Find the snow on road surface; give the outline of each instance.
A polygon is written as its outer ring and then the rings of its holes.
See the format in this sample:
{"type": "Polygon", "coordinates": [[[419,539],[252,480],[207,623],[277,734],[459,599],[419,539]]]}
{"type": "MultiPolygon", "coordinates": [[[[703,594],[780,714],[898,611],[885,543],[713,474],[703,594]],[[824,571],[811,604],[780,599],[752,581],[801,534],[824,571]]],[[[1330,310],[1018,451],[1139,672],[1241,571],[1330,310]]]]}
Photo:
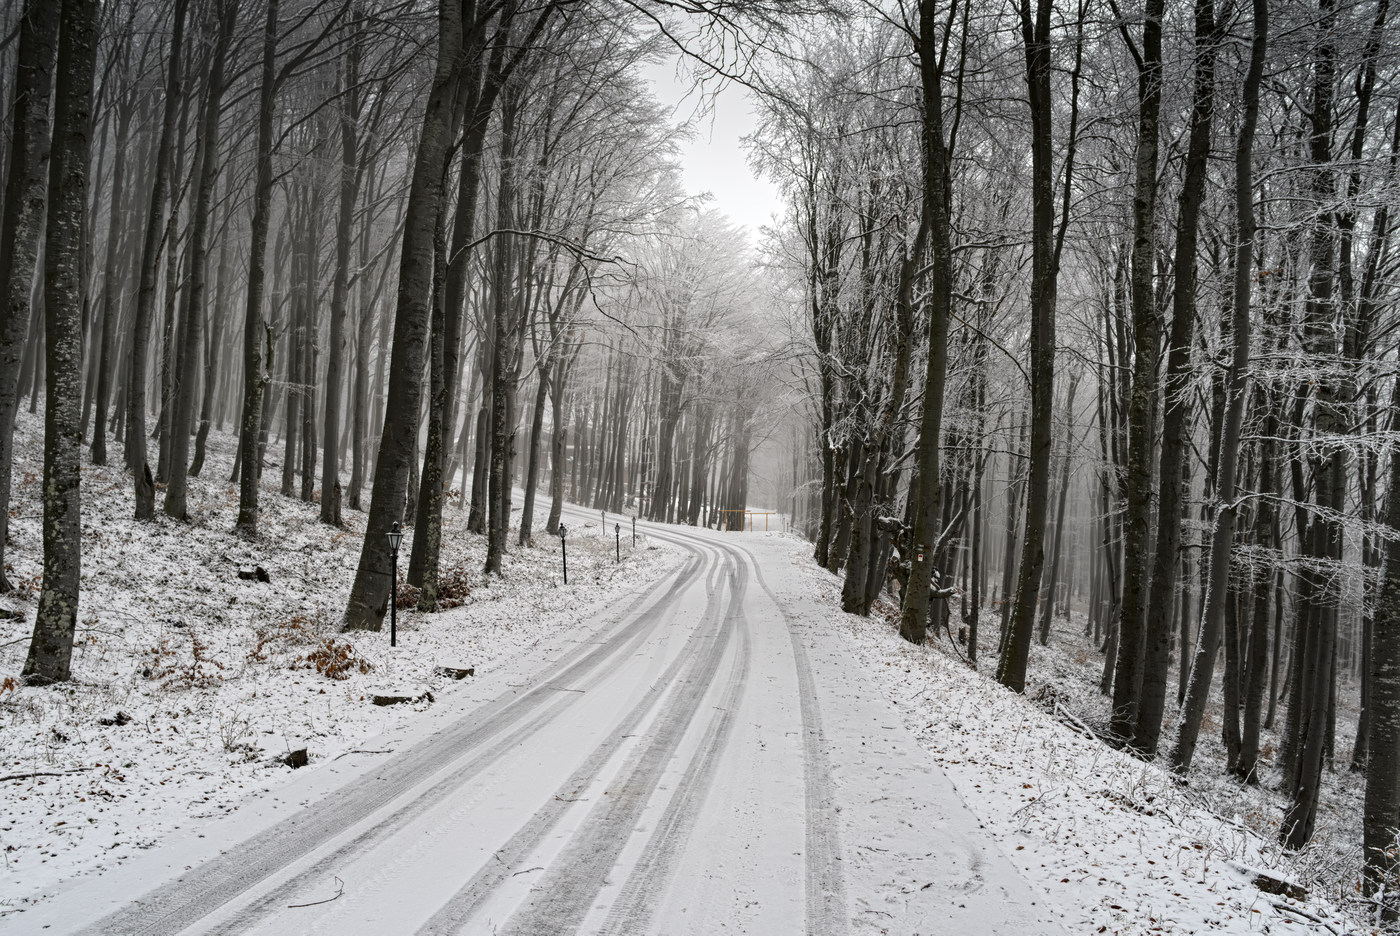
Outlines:
{"type": "Polygon", "coordinates": [[[584,627],[556,634],[363,750],[307,769],[275,792],[199,829],[188,830],[119,868],[77,879],[40,906],[0,921],[0,932],[188,933],[817,934],[865,933],[1054,934],[1062,932],[1042,894],[1024,881],[870,680],[832,633],[831,616],[782,540],[646,525],[647,534],[684,552],[684,561],[658,580],[629,590],[584,627]]]}

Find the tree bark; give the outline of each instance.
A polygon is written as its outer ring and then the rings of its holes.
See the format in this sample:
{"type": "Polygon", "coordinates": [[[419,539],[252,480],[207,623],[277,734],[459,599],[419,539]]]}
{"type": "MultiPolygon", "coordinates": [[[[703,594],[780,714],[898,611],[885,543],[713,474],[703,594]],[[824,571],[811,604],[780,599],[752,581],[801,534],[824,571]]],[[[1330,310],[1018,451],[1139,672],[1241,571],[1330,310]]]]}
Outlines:
{"type": "MultiPolygon", "coordinates": [[[[491,453],[489,467],[486,516],[488,541],[484,573],[500,575],[508,531],[511,480],[508,468],[509,450],[513,443],[514,426],[512,408],[513,378],[512,357],[514,334],[519,325],[510,318],[513,304],[508,299],[512,278],[512,249],[515,238],[508,233],[496,237],[492,292],[494,344],[492,350],[492,406],[490,415],[491,453]]],[[[516,121],[519,102],[518,89],[507,89],[503,102],[501,120],[501,147],[496,224],[501,230],[513,227],[512,203],[515,193],[516,121]]]]}
{"type": "MultiPolygon", "coordinates": [[[[1301,685],[1304,702],[1293,748],[1298,754],[1291,766],[1291,800],[1280,829],[1280,842],[1290,848],[1300,848],[1310,840],[1315,827],[1324,760],[1332,732],[1332,699],[1335,689],[1335,650],[1340,592],[1324,569],[1343,559],[1343,529],[1338,517],[1346,510],[1349,452],[1340,438],[1349,432],[1343,390],[1336,375],[1328,374],[1316,379],[1312,421],[1315,434],[1326,440],[1310,458],[1316,507],[1310,520],[1312,550],[1309,554],[1318,583],[1314,598],[1316,626],[1310,643],[1309,676],[1301,685]]],[[[1335,36],[1336,11],[1334,0],[1321,0],[1311,106],[1309,193],[1319,206],[1332,204],[1337,192],[1330,160],[1334,128],[1335,36]]],[[[1314,219],[1308,245],[1308,297],[1304,313],[1303,344],[1310,361],[1332,362],[1340,349],[1333,335],[1337,316],[1333,262],[1338,238],[1331,213],[1314,219]]]]}
{"type": "Polygon", "coordinates": [[[1160,485],[1156,542],[1144,622],[1145,635],[1137,713],[1130,746],[1147,758],[1155,757],[1159,744],[1165,703],[1172,635],[1174,628],[1172,596],[1176,589],[1184,505],[1189,487],[1189,475],[1184,474],[1191,409],[1189,387],[1197,286],[1197,248],[1200,210],[1204,199],[1213,120],[1215,56],[1221,37],[1215,16],[1213,0],[1197,0],[1195,7],[1195,86],[1183,183],[1178,205],[1177,233],[1173,261],[1174,282],[1173,309],[1165,378],[1165,403],[1158,477],[1160,485]]]}
{"type": "Polygon", "coordinates": [[[539,476],[544,409],[549,391],[549,380],[552,367],[551,359],[547,356],[539,361],[538,372],[539,380],[532,410],[531,425],[524,491],[524,497],[518,542],[521,547],[532,545],[533,513],[539,476]]]}
{"type": "MultiPolygon", "coordinates": [[[[1244,691],[1244,711],[1239,750],[1234,772],[1250,784],[1258,784],[1257,765],[1259,752],[1263,698],[1267,676],[1271,600],[1273,589],[1274,570],[1256,571],[1253,586],[1253,611],[1250,629],[1248,661],[1244,691]]],[[[1257,407],[1265,413],[1264,427],[1259,445],[1258,499],[1254,521],[1256,547],[1266,551],[1278,547],[1272,537],[1275,520],[1273,498],[1277,496],[1273,462],[1276,456],[1276,448],[1272,440],[1278,436],[1278,415],[1263,389],[1256,389],[1257,407]]]]}
{"type": "Polygon", "coordinates": [[[49,108],[59,27],[59,6],[49,0],[29,0],[20,21],[11,127],[11,145],[0,225],[0,312],[0,592],[9,592],[12,587],[5,572],[12,476],[14,424],[19,402],[19,370],[31,317],[38,310],[31,308],[39,259],[39,241],[44,228],[46,185],[49,173],[49,108]]]}
{"type": "Polygon", "coordinates": [[[120,224],[125,218],[126,153],[135,103],[129,96],[120,101],[116,120],[115,151],[103,276],[103,294],[100,333],[98,341],[98,372],[95,395],[96,412],[91,443],[91,460],[94,465],[105,465],[107,460],[106,416],[109,409],[122,274],[118,270],[118,244],[121,234],[120,224]]]}
{"type": "Polygon", "coordinates": [[[339,440],[343,389],[342,373],[346,341],[346,325],[354,215],[358,198],[359,172],[358,118],[360,109],[359,70],[362,40],[361,23],[358,14],[351,24],[350,43],[344,61],[343,81],[345,98],[340,109],[341,165],[336,245],[336,266],[332,290],[325,390],[324,443],[322,452],[320,521],[335,527],[342,527],[340,487],[339,440]]]}
{"type": "Polygon", "coordinates": [[[98,35],[99,0],[64,0],[60,15],[54,102],[54,134],[50,156],[44,270],[46,349],[46,394],[43,499],[43,580],[32,638],[22,674],[31,684],[48,684],[68,680],[78,608],[81,565],[81,511],[80,488],[82,373],[82,319],[85,300],[86,245],[84,236],[94,104],[93,81],[98,35]]]}
{"type": "Polygon", "coordinates": [[[466,54],[469,67],[461,77],[458,95],[465,98],[463,107],[466,117],[456,215],[454,219],[450,256],[442,263],[442,306],[435,307],[431,345],[428,439],[418,500],[411,555],[410,582],[415,572],[420,589],[420,610],[436,609],[444,491],[445,464],[444,439],[450,444],[456,409],[458,363],[468,277],[470,272],[477,203],[486,135],[502,78],[504,52],[509,22],[501,26],[488,63],[484,61],[485,33],[479,26],[471,33],[466,54]]]}
{"type": "Polygon", "coordinates": [[[1027,98],[1032,124],[1032,252],[1030,350],[1031,419],[1026,496],[1026,518],[1015,604],[997,674],[998,682],[1016,692],[1023,692],[1044,559],[1044,525],[1048,502],[1053,425],[1055,334],[1055,316],[1059,262],[1068,215],[1077,115],[1078,78],[1082,64],[1084,3],[1079,8],[1079,35],[1072,74],[1069,140],[1064,169],[1064,213],[1057,236],[1055,228],[1053,144],[1052,55],[1051,23],[1054,0],[1036,0],[1036,13],[1032,19],[1030,0],[1020,0],[1019,11],[1026,65],[1027,98]]]}
{"type": "Polygon", "coordinates": [[[913,552],[908,585],[901,604],[900,636],[915,644],[925,643],[941,503],[940,448],[947,365],[947,339],[954,281],[950,227],[949,157],[943,122],[943,66],[936,26],[938,14],[933,0],[920,0],[917,50],[922,98],[922,149],[923,213],[929,227],[930,257],[926,299],[929,318],[929,341],[924,378],[924,397],[919,429],[916,460],[917,487],[909,493],[915,499],[911,537],[913,552]]]}
{"type": "Polygon", "coordinates": [[[229,285],[231,274],[231,240],[228,229],[229,216],[226,210],[224,218],[224,230],[220,237],[219,258],[214,300],[209,311],[205,349],[204,387],[195,437],[195,449],[189,472],[190,476],[198,476],[202,469],[207,451],[207,440],[214,418],[216,407],[220,405],[219,364],[224,355],[223,346],[229,285]]]}
{"type": "Polygon", "coordinates": [[[181,326],[181,348],[175,398],[170,431],[170,466],[164,508],[166,514],[180,520],[186,519],[187,511],[190,436],[193,428],[199,371],[202,360],[202,334],[207,263],[207,239],[215,186],[219,169],[219,145],[222,98],[226,83],[225,64],[236,21],[238,3],[226,0],[219,11],[218,34],[213,52],[195,170],[198,190],[191,217],[188,269],[181,326]]]}
{"type": "Polygon", "coordinates": [[[1224,604],[1229,595],[1230,550],[1235,520],[1236,461],[1241,429],[1250,349],[1250,316],[1255,230],[1253,191],[1252,152],[1268,33],[1268,0],[1253,0],[1254,19],[1250,60],[1242,92],[1244,113],[1236,148],[1235,201],[1238,242],[1235,253],[1233,353],[1227,377],[1227,400],[1216,475],[1216,499],[1219,504],[1212,533],[1208,580],[1184,704],[1179,716],[1177,736],[1170,758],[1173,770],[1183,775],[1190,767],[1209,694],[1222,625],[1224,604]]]}
{"type": "Polygon", "coordinates": [[[1154,294],[1154,267],[1156,260],[1155,216],[1162,89],[1162,19],[1165,0],[1146,0],[1138,72],[1138,119],[1133,206],[1133,243],[1130,265],[1130,285],[1134,353],[1128,415],[1128,453],[1125,483],[1124,542],[1125,562],[1110,729],[1114,741],[1129,744],[1136,725],[1145,651],[1144,622],[1151,555],[1152,451],[1156,428],[1158,359],[1161,325],[1154,294]]]}
{"type": "Polygon", "coordinates": [[[242,466],[239,482],[239,507],[235,530],[249,539],[257,534],[259,488],[265,427],[263,420],[264,392],[268,377],[265,368],[271,366],[271,333],[264,334],[263,298],[273,179],[272,147],[273,120],[277,87],[276,60],[279,0],[269,0],[264,32],[256,150],[256,168],[251,227],[243,341],[244,385],[240,419],[239,456],[242,466]],[[264,342],[267,346],[268,361],[264,360],[264,342]]]}
{"type": "MultiPolygon", "coordinates": [[[[1393,897],[1397,865],[1395,853],[1397,819],[1400,815],[1400,535],[1400,478],[1400,458],[1392,457],[1386,521],[1393,535],[1385,543],[1385,573],[1374,613],[1370,647],[1369,756],[1366,768],[1363,839],[1365,865],[1363,882],[1366,897],[1391,896],[1381,909],[1384,920],[1395,920],[1400,913],[1400,906],[1393,897]]],[[[1393,400],[1400,401],[1400,380],[1396,383],[1393,400]]]]}
{"type": "Polygon", "coordinates": [[[387,535],[391,523],[402,520],[409,466],[415,446],[422,395],[421,380],[432,291],[433,242],[438,213],[443,209],[446,164],[452,144],[451,131],[455,90],[463,63],[463,10],[455,0],[440,0],[438,12],[438,43],[437,62],[414,160],[404,228],[388,392],[373,481],[364,543],[345,617],[345,628],[379,631],[389,598],[391,565],[387,535]]]}
{"type": "Polygon", "coordinates": [[[1070,478],[1070,466],[1073,444],[1073,406],[1080,375],[1077,371],[1071,376],[1065,403],[1065,445],[1061,466],[1061,475],[1055,529],[1052,546],[1048,594],[1041,610],[1039,641],[1042,646],[1048,646],[1051,628],[1051,621],[1056,601],[1057,580],[1060,573],[1060,561],[1070,478]]]}

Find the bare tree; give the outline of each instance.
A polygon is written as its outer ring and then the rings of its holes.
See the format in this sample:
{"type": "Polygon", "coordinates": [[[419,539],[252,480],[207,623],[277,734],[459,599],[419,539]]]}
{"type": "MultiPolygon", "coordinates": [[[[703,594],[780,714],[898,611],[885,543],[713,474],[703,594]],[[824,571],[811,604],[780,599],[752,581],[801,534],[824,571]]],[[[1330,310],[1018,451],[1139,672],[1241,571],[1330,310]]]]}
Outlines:
{"type": "Polygon", "coordinates": [[[82,319],[86,294],[86,246],[84,237],[94,113],[93,83],[101,3],[96,0],[65,0],[60,16],[54,101],[54,135],[50,158],[44,262],[46,350],[46,389],[43,503],[44,575],[34,629],[23,674],[31,683],[44,684],[68,680],[77,618],[81,564],[81,499],[80,495],[82,319]]]}
{"type": "Polygon", "coordinates": [[[0,227],[0,242],[7,246],[0,253],[0,388],[0,591],[9,592],[11,585],[4,571],[9,524],[15,417],[17,411],[20,356],[29,326],[31,294],[38,264],[38,246],[44,223],[45,189],[48,177],[49,105],[59,28],[58,5],[44,0],[29,0],[20,21],[11,142],[0,227]]]}

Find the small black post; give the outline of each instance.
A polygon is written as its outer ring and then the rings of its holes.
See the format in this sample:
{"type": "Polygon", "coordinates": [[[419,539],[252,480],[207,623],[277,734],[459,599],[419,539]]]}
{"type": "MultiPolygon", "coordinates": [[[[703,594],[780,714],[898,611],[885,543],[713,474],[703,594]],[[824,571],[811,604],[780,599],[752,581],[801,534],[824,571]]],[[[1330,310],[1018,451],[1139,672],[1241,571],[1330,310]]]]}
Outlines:
{"type": "Polygon", "coordinates": [[[636,516],[631,518],[632,532],[632,544],[635,549],[636,543],[636,516]]]}
{"type": "Polygon", "coordinates": [[[391,586],[391,647],[396,647],[397,578],[397,557],[403,534],[400,525],[397,521],[392,524],[391,531],[387,534],[390,546],[392,563],[391,586]]]}
{"type": "Polygon", "coordinates": [[[620,523],[615,524],[616,554],[616,562],[620,564],[620,523]]]}
{"type": "Polygon", "coordinates": [[[563,582],[567,586],[567,561],[566,538],[566,529],[565,525],[561,523],[558,528],[561,544],[561,553],[563,572],[563,582]]]}

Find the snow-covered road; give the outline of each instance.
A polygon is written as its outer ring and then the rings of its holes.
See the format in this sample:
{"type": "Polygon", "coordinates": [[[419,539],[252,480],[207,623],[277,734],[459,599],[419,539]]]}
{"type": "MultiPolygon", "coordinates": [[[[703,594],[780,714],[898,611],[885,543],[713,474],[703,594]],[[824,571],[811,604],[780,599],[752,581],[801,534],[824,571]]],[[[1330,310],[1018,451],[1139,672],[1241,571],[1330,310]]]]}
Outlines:
{"type": "Polygon", "coordinates": [[[678,545],[687,558],[661,580],[618,596],[607,613],[439,700],[414,728],[378,738],[354,753],[307,770],[278,792],[104,874],[84,878],[23,918],[25,931],[101,933],[612,934],[1060,933],[1042,896],[1024,882],[856,663],[843,654],[792,555],[773,538],[646,524],[648,536],[678,545]]]}

